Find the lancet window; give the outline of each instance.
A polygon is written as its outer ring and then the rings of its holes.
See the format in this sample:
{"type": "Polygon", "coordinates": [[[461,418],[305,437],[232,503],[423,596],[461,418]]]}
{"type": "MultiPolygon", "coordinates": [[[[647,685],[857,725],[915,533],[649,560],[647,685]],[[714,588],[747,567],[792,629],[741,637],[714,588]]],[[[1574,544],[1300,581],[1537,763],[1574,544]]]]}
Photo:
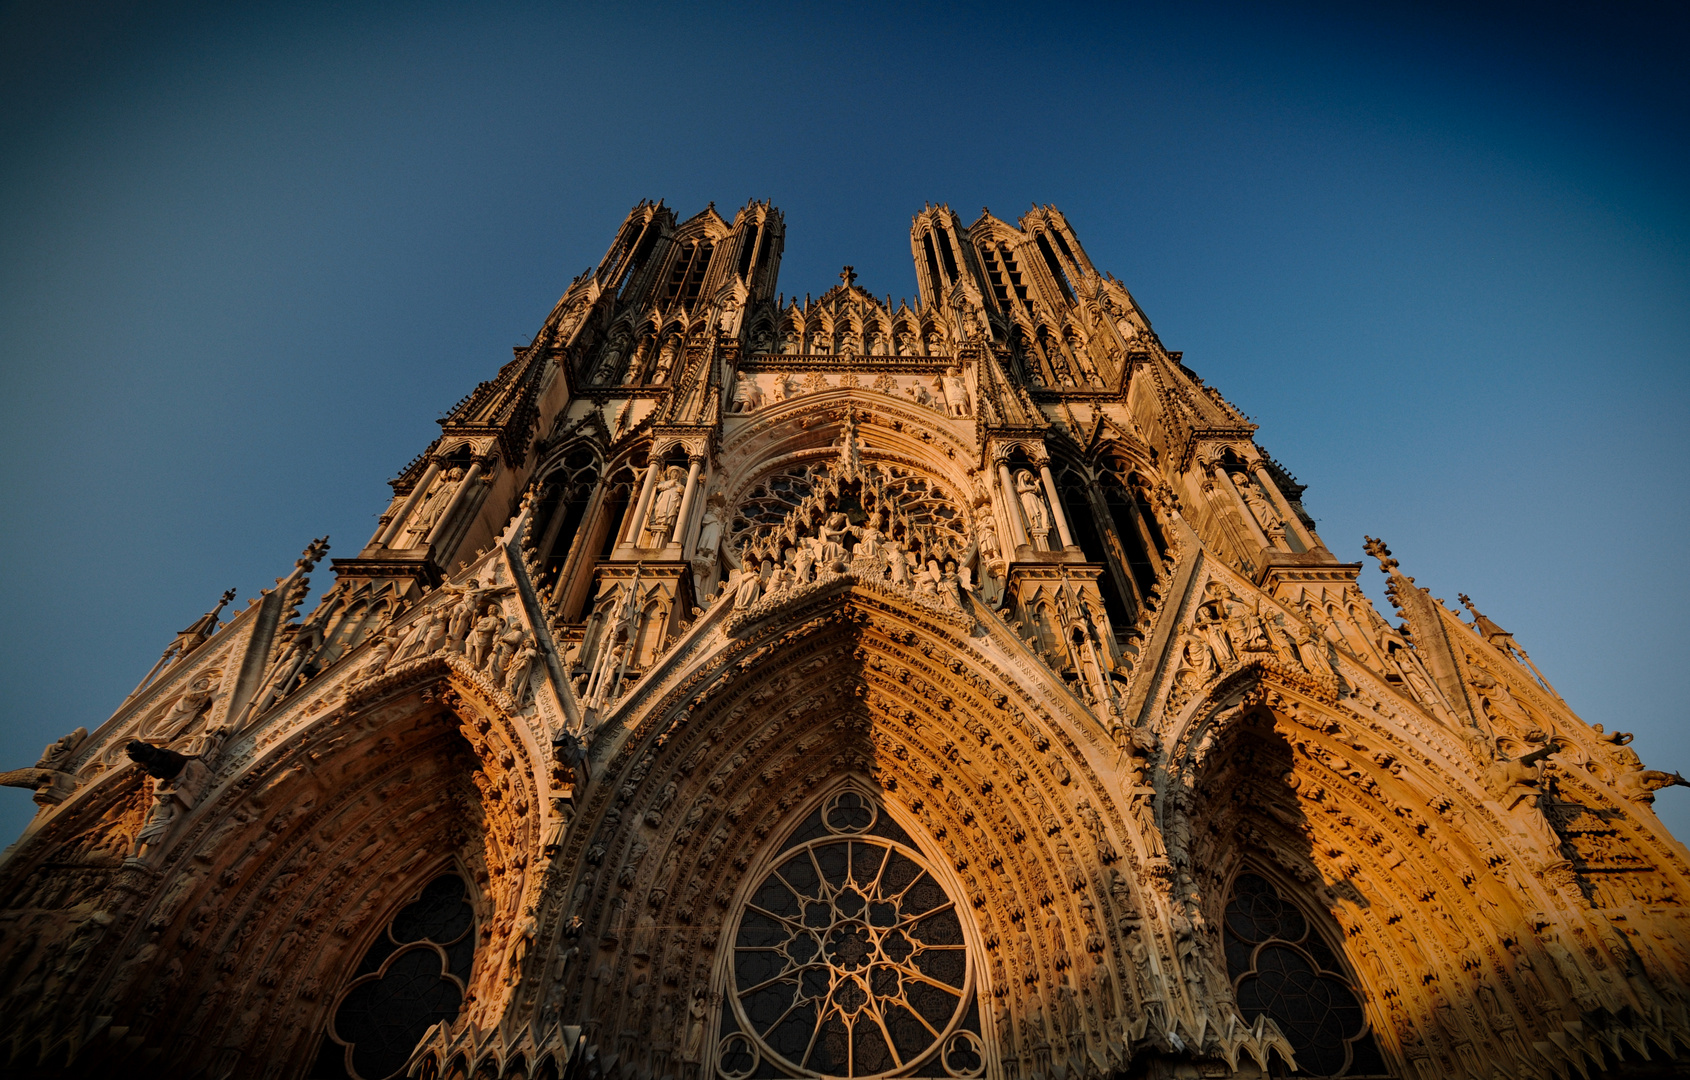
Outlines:
{"type": "Polygon", "coordinates": [[[849,786],[831,795],[794,830],[741,906],[733,936],[733,955],[715,1060],[718,1073],[729,1080],[784,1077],[979,1076],[985,1066],[973,965],[957,906],[917,845],[867,791],[849,786]]]}
{"type": "Polygon", "coordinates": [[[551,473],[543,487],[541,501],[534,516],[535,548],[541,559],[540,587],[551,587],[558,581],[591,502],[598,483],[597,457],[591,450],[582,446],[568,455],[560,467],[551,473]]]}
{"type": "Polygon", "coordinates": [[[1376,1046],[1357,992],[1343,972],[1343,964],[1301,910],[1281,896],[1272,883],[1257,874],[1246,872],[1237,877],[1224,919],[1224,943],[1228,972],[1239,1009],[1248,1022],[1267,1014],[1279,1027],[1294,1049],[1300,1076],[1329,1077],[1384,1077],[1390,1074],[1376,1046]]]}
{"type": "Polygon", "coordinates": [[[935,297],[939,296],[943,289],[944,282],[941,276],[933,238],[931,233],[924,233],[922,240],[925,257],[930,279],[935,297]]]}
{"type": "Polygon", "coordinates": [[[337,1001],[311,1077],[315,1080],[382,1080],[399,1075],[414,1046],[432,1024],[457,1016],[470,976],[475,945],[474,916],[463,879],[450,873],[435,878],[395,915],[368,950],[337,1001]]]}
{"type": "Polygon", "coordinates": [[[1045,233],[1041,232],[1036,235],[1036,243],[1058,288],[1066,302],[1071,305],[1074,303],[1074,293],[1067,276],[1056,256],[1045,233]]]}

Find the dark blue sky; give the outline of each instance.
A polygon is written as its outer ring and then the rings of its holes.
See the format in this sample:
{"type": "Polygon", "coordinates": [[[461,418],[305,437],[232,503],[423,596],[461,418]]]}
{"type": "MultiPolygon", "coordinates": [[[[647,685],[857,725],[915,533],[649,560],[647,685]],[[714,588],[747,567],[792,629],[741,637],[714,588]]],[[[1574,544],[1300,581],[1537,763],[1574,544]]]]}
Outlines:
{"type": "MultiPolygon", "coordinates": [[[[1304,481],[1323,536],[1343,558],[1360,559],[1363,532],[1386,538],[1409,573],[1450,601],[1462,590],[1517,637],[1586,719],[1640,732],[1635,746],[1652,766],[1690,769],[1690,731],[1677,682],[1689,646],[1685,468],[1674,449],[1690,418],[1690,89],[1686,25],[1667,5],[1374,5],[903,5],[281,6],[25,3],[0,9],[0,418],[7,478],[0,582],[0,769],[31,764],[49,738],[105,719],[177,632],[233,584],[244,602],[325,531],[340,555],[366,540],[393,474],[432,439],[437,416],[529,339],[571,277],[597,261],[632,203],[663,197],[683,215],[768,196],[787,214],[784,291],[821,293],[847,261],[876,294],[913,294],[908,219],[927,200],[1012,218],[1034,200],[1064,209],[1096,264],[1126,281],[1169,346],[1261,424],[1260,441],[1304,481]]],[[[26,791],[1,790],[0,834],[15,835],[34,810],[26,791]]],[[[1662,794],[1662,817],[1690,837],[1690,790],[1662,794]]]]}

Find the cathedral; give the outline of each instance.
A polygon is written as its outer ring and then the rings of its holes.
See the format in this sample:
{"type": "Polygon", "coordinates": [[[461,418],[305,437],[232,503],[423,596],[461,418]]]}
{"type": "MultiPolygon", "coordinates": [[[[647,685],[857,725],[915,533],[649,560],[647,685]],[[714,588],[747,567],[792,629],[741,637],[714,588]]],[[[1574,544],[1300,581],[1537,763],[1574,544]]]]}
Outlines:
{"type": "Polygon", "coordinates": [[[1690,1066],[1690,855],[1653,814],[1654,792],[1682,778],[1644,766],[1624,733],[1581,721],[1513,637],[1460,595],[1460,610],[1417,586],[1382,540],[1365,541],[1377,569],[1334,556],[1304,506],[1304,487],[1257,442],[1257,426],[1161,341],[1125,285],[1094,267],[1062,212],[1035,206],[1013,221],[926,205],[909,230],[919,296],[897,303],[862,288],[850,266],[815,299],[776,291],[786,227],[777,207],[754,200],[729,217],[641,202],[524,347],[441,418],[439,436],[398,473],[374,534],[338,559],[321,538],[246,607],[229,594],[176,638],[107,722],[71,732],[0,781],[32,789],[40,811],[0,862],[0,1061],[9,1077],[168,1076],[176,1080],[774,1080],[1346,1077],[1477,1080],[1671,1076],[1690,1066]],[[1393,613],[1378,612],[1357,586],[1363,572],[1384,573],[1393,613]],[[309,574],[334,576],[308,611],[309,574]]]}

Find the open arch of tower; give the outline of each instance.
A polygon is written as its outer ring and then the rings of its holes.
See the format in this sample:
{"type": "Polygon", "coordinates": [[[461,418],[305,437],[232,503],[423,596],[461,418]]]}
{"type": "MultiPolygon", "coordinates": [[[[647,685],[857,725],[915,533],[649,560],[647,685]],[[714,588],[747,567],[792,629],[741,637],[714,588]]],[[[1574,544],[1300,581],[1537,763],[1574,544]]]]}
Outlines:
{"type": "Polygon", "coordinates": [[[1650,808],[1655,789],[1680,781],[1573,714],[1513,636],[1473,608],[1471,623],[1416,584],[1372,538],[1399,624],[1382,617],[1317,533],[1298,482],[1256,442],[1257,426],[1166,349],[1122,282],[1096,270],[1061,212],[1036,206],[1014,222],[925,206],[909,234],[920,295],[897,306],[860,288],[850,267],[816,300],[777,293],[785,223],[768,202],[688,218],[643,201],[514,357],[448,412],[439,437],[397,475],[377,528],[308,612],[300,608],[327,541],[227,622],[220,606],[182,633],[106,724],[70,734],[4,782],[34,788],[41,811],[0,863],[0,1055],[9,1076],[702,1080],[917,1077],[1061,1080],[1123,1076],[1573,1077],[1674,1075],[1690,1044],[1690,863],[1650,808]]]}

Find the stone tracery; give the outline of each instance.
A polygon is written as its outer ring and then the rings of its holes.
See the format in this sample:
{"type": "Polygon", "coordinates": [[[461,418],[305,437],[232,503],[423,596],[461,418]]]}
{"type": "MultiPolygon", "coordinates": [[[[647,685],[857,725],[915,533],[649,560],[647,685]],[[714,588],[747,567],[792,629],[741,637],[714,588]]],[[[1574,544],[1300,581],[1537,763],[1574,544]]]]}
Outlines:
{"type": "Polygon", "coordinates": [[[402,996],[373,990],[403,962],[460,993],[406,1055],[405,1074],[760,1079],[775,1075],[1160,1076],[1180,1067],[1261,1077],[1290,1066],[1326,1075],[1567,1075],[1689,1045],[1684,852],[1648,811],[1654,791],[1679,779],[1572,714],[1511,636],[1467,602],[1472,624],[1430,597],[1371,539],[1404,626],[1386,624],[1315,533],[1295,480],[1254,444],[1254,426],[1162,345],[1124,287],[1094,270],[1061,213],[1037,207],[1016,224],[927,206],[910,232],[921,295],[895,306],[860,288],[850,267],[818,301],[774,297],[785,223],[768,203],[687,219],[644,202],[525,350],[450,413],[440,441],[402,472],[376,532],[310,614],[298,611],[326,541],[227,625],[215,610],[184,633],[107,725],[69,735],[7,781],[34,788],[43,813],[4,866],[0,969],[10,990],[9,1061],[107,1072],[154,1059],[178,1070],[311,1077],[330,1058],[354,1071],[402,996]],[[446,874],[460,881],[473,928],[425,947],[386,927],[446,874]],[[1305,1022],[1315,994],[1333,1024],[1305,1022]]]}

